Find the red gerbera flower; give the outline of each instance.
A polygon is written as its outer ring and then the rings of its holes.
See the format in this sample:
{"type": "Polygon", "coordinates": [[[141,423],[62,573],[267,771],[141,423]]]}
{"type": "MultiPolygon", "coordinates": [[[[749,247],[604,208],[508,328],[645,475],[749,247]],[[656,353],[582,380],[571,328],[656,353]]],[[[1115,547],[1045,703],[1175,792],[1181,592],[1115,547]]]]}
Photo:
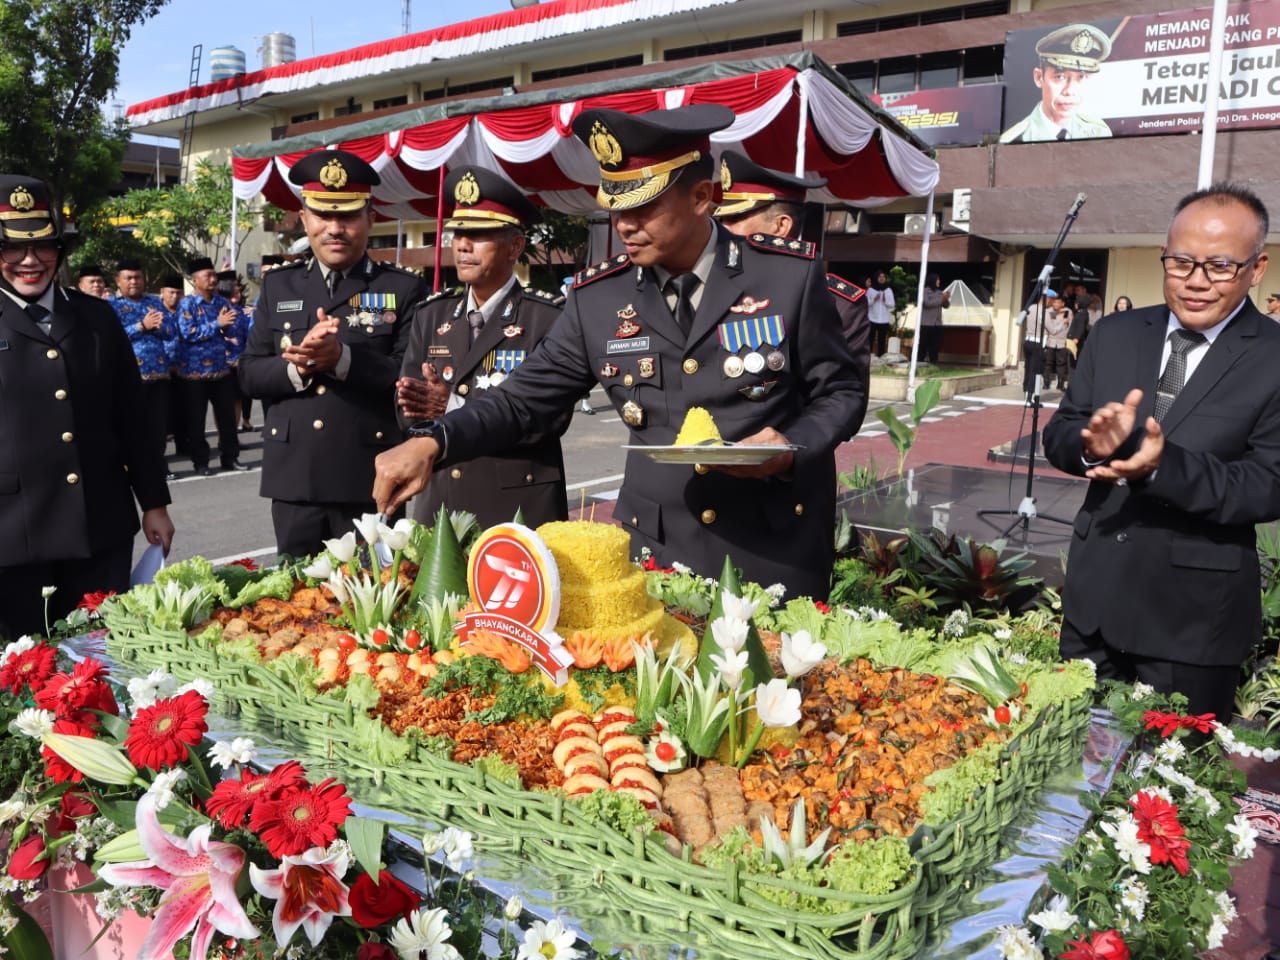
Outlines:
{"type": "Polygon", "coordinates": [[[293,787],[304,787],[308,785],[304,769],[298,761],[291,760],[279,765],[266,775],[257,774],[244,769],[239,780],[231,779],[224,780],[216,786],[206,805],[206,812],[229,830],[241,827],[257,805],[274,801],[287,789],[293,787]]]}
{"type": "Polygon", "coordinates": [[[1150,845],[1151,851],[1150,859],[1153,864],[1171,863],[1183,877],[1188,873],[1189,866],[1186,853],[1191,844],[1185,837],[1185,830],[1177,819],[1178,807],[1158,797],[1141,790],[1131,802],[1138,825],[1138,838],[1150,845]]]}
{"type": "MultiPolygon", "coordinates": [[[[81,782],[84,776],[81,772],[48,747],[42,747],[42,756],[46,762],[46,774],[54,783],[73,782],[81,782]]],[[[93,728],[68,719],[56,719],[53,726],[53,732],[63,734],[93,738],[96,732],[93,728]]]]}
{"type": "Polygon", "coordinates": [[[1180,718],[1180,725],[1186,729],[1191,729],[1206,734],[1213,732],[1218,725],[1214,713],[1206,713],[1199,715],[1187,715],[1180,718]]]}
{"type": "Polygon", "coordinates": [[[350,801],[345,792],[345,786],[331,778],[315,786],[309,784],[286,788],[277,799],[256,804],[250,815],[250,826],[260,837],[273,857],[299,854],[314,846],[326,846],[336,840],[338,829],[350,813],[350,801]]]}
{"type": "Polygon", "coordinates": [[[92,613],[96,612],[103,601],[109,597],[117,595],[115,590],[105,592],[101,591],[86,593],[77,605],[78,609],[84,609],[92,613]]]}
{"type": "Polygon", "coordinates": [[[135,766],[159,770],[185,762],[188,757],[188,747],[198,744],[207,730],[206,716],[207,705],[203,697],[195,691],[188,691],[175,697],[160,700],[155,705],[139,710],[130,724],[125,742],[128,757],[135,766]]]}
{"type": "Polygon", "coordinates": [[[70,719],[87,726],[96,726],[97,718],[88,711],[97,710],[118,716],[118,707],[106,679],[108,672],[103,663],[91,657],[87,657],[76,665],[70,674],[58,673],[51,676],[43,687],[35,692],[36,705],[52,712],[59,718],[70,719]]]}
{"type": "Polygon", "coordinates": [[[1082,939],[1067,942],[1067,946],[1073,948],[1059,955],[1060,960],[1129,960],[1130,952],[1121,935],[1116,930],[1108,930],[1096,934],[1088,941],[1082,939]]]}
{"type": "Polygon", "coordinates": [[[227,565],[235,565],[240,566],[249,571],[257,571],[258,567],[256,563],[252,558],[246,557],[230,561],[227,565]]]}
{"type": "Polygon", "coordinates": [[[42,687],[54,673],[56,666],[56,654],[53,647],[40,643],[21,653],[10,656],[0,668],[0,688],[7,688],[14,696],[22,696],[25,690],[35,691],[42,687]]]}
{"type": "Polygon", "coordinates": [[[1158,729],[1162,737],[1170,737],[1180,728],[1207,734],[1212,732],[1217,726],[1214,713],[1184,716],[1171,712],[1145,711],[1142,718],[1147,730],[1158,729]]]}

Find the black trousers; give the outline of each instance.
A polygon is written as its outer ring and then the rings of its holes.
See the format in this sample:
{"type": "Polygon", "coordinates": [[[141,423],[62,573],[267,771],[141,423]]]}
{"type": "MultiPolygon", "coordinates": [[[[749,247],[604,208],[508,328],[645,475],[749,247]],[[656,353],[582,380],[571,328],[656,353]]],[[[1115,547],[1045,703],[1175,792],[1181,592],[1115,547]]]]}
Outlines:
{"type": "Polygon", "coordinates": [[[355,529],[353,520],[376,509],[372,500],[356,503],[313,503],[272,500],[271,509],[277,552],[297,558],[311,556],[324,550],[323,540],[338,538],[355,529]]]}
{"type": "Polygon", "coordinates": [[[48,599],[48,620],[50,624],[63,617],[78,605],[86,593],[113,590],[121,594],[129,589],[133,542],[131,538],[83,559],[73,559],[29,564],[19,567],[0,567],[0,639],[13,640],[24,634],[41,635],[45,633],[45,600],[42,595],[43,588],[50,586],[57,588],[48,599]]]}
{"type": "Polygon", "coordinates": [[[239,458],[240,448],[237,423],[235,417],[235,401],[238,396],[238,382],[236,376],[231,374],[217,379],[184,379],[179,381],[184,400],[185,422],[190,455],[194,466],[198,471],[208,466],[210,458],[210,446],[205,435],[205,423],[208,407],[212,405],[218,435],[221,463],[225,466],[239,458]]]}
{"type": "Polygon", "coordinates": [[[151,435],[153,444],[161,460],[164,459],[167,440],[171,385],[170,380],[143,380],[141,395],[142,399],[142,419],[139,428],[145,430],[151,435]]]}
{"type": "Polygon", "coordinates": [[[944,329],[941,325],[920,327],[920,336],[921,340],[919,353],[919,357],[929,363],[938,364],[944,329]]]}
{"type": "Polygon", "coordinates": [[[884,354],[887,349],[889,336],[889,324],[885,324],[869,323],[870,337],[870,351],[872,356],[879,356],[884,354]]]}
{"type": "Polygon", "coordinates": [[[1161,693],[1181,693],[1188,697],[1188,714],[1213,713],[1222,723],[1229,723],[1234,711],[1234,696],[1241,673],[1240,665],[1203,665],[1139,656],[1118,650],[1105,642],[1100,633],[1084,634],[1064,619],[1060,641],[1060,651],[1064,659],[1092,659],[1098,666],[1097,673],[1098,679],[1116,679],[1130,683],[1138,681],[1148,684],[1161,693]]]}

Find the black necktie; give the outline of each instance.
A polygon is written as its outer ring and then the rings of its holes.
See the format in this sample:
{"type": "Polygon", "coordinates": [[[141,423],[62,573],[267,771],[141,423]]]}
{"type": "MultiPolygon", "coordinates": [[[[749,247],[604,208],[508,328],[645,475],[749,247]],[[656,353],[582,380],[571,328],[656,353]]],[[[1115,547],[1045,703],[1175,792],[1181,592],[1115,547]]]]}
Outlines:
{"type": "Polygon", "coordinates": [[[1061,128],[1058,132],[1055,139],[1059,141],[1065,141],[1068,137],[1068,132],[1066,128],[1061,128]]]}
{"type": "Polygon", "coordinates": [[[1154,412],[1157,422],[1162,422],[1186,382],[1187,352],[1207,339],[1199,332],[1178,328],[1169,335],[1170,353],[1163,373],[1158,381],[1154,412]]]}
{"type": "Polygon", "coordinates": [[[677,296],[674,312],[674,316],[681,329],[687,336],[690,332],[693,325],[695,312],[692,297],[700,281],[696,274],[689,272],[670,278],[669,285],[677,296]]]}
{"type": "Polygon", "coordinates": [[[45,333],[49,333],[51,326],[51,312],[40,304],[33,302],[27,304],[24,309],[27,314],[45,333]]]}
{"type": "Polygon", "coordinates": [[[330,271],[326,279],[330,297],[336,297],[336,292],[342,280],[342,275],[340,271],[330,271]]]}
{"type": "Polygon", "coordinates": [[[470,341],[473,345],[478,339],[485,322],[484,314],[479,310],[469,311],[467,317],[470,328],[470,341]]]}

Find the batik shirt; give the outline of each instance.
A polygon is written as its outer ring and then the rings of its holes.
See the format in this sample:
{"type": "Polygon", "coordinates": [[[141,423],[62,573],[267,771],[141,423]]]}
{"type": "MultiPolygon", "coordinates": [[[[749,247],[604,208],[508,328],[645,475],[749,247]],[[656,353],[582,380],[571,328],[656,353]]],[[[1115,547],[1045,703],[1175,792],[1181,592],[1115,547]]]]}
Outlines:
{"type": "Polygon", "coordinates": [[[238,311],[237,322],[223,330],[217,322],[218,314],[225,308],[235,309],[225,297],[215,293],[209,302],[197,294],[183,296],[178,306],[178,340],[175,360],[178,376],[184,379],[216,379],[226,376],[231,370],[230,361],[242,347],[229,342],[236,339],[243,345],[246,325],[242,313],[238,311]]]}
{"type": "Polygon", "coordinates": [[[129,338],[137,360],[141,379],[148,381],[168,379],[172,342],[177,335],[176,324],[157,296],[145,293],[138,301],[119,296],[112,296],[109,301],[120,320],[129,338]],[[143,325],[144,317],[153,309],[159,311],[164,317],[160,327],[154,330],[147,330],[143,325]]]}

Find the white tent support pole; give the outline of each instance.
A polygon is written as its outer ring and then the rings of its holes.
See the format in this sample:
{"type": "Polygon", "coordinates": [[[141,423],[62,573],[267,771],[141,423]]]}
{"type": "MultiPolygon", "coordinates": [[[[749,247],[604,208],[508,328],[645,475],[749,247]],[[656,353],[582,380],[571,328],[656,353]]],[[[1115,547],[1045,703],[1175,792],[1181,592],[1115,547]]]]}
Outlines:
{"type": "Polygon", "coordinates": [[[806,163],[805,148],[806,133],[809,121],[808,108],[808,86],[804,83],[797,82],[798,94],[798,117],[796,147],[796,159],[794,171],[794,176],[803,177],[806,163]]]}
{"type": "Polygon", "coordinates": [[[914,403],[915,398],[917,366],[923,327],[922,321],[923,307],[923,297],[929,265],[929,258],[934,208],[934,192],[930,191],[927,200],[925,225],[922,239],[917,294],[917,306],[915,332],[913,337],[908,379],[907,398],[909,402],[914,403]]]}
{"type": "Polygon", "coordinates": [[[401,266],[404,231],[404,223],[402,219],[397,219],[397,232],[396,253],[395,262],[397,266],[401,266]]]}
{"type": "Polygon", "coordinates": [[[238,217],[238,198],[234,191],[233,185],[231,212],[230,255],[230,269],[235,269],[237,259],[238,217]]]}
{"type": "Polygon", "coordinates": [[[1210,54],[1205,105],[1202,122],[1197,189],[1203,189],[1212,184],[1220,97],[1220,89],[1227,8],[1227,0],[1214,0],[1211,24],[1210,54]]]}

